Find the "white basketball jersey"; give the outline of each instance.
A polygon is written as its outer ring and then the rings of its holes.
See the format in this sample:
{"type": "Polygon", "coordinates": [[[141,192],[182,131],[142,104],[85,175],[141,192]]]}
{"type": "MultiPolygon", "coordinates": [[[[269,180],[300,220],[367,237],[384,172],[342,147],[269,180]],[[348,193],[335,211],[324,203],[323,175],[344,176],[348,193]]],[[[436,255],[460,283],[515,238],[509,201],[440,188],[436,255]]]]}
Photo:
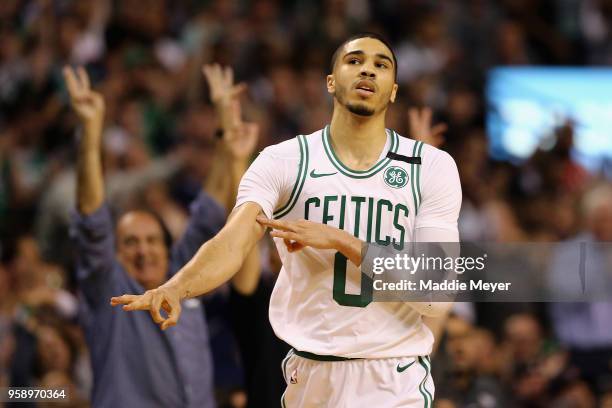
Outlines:
{"type": "MultiPolygon", "coordinates": [[[[431,174],[437,170],[450,172],[450,179],[458,185],[457,171],[452,158],[438,149],[400,136],[391,130],[387,130],[387,143],[377,163],[366,172],[348,169],[333,152],[328,127],[307,136],[300,136],[264,150],[243,177],[236,206],[248,201],[258,202],[268,217],[287,220],[305,219],[343,229],[364,241],[403,249],[405,243],[413,241],[417,223],[427,227],[456,228],[458,204],[452,203],[450,213],[444,209],[434,221],[436,211],[426,210],[431,215],[421,219],[417,218],[426,190],[422,188],[425,180],[449,176],[444,174],[431,174]],[[411,157],[421,157],[422,165],[387,157],[389,152],[411,157]]],[[[404,302],[372,302],[371,285],[363,285],[360,270],[336,250],[319,250],[308,247],[290,254],[281,239],[275,239],[283,266],[272,294],[269,314],[271,323],[277,336],[299,350],[318,354],[357,358],[378,358],[429,355],[434,340],[432,333],[422,321],[421,315],[404,302]]],[[[447,199],[457,201],[457,195],[451,192],[447,199]]],[[[441,195],[430,194],[433,199],[441,195]]]]}

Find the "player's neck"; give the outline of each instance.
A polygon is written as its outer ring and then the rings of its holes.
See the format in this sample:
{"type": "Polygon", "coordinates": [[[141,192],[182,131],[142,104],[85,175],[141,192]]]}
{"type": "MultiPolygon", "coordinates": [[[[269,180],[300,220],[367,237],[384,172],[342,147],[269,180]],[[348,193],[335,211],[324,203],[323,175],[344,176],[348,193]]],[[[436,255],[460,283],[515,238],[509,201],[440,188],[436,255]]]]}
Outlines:
{"type": "Polygon", "coordinates": [[[385,112],[381,112],[371,117],[362,117],[340,109],[335,109],[332,118],[330,126],[330,137],[333,149],[343,163],[357,170],[367,169],[370,165],[375,163],[378,159],[387,139],[387,135],[385,129],[385,112]]]}

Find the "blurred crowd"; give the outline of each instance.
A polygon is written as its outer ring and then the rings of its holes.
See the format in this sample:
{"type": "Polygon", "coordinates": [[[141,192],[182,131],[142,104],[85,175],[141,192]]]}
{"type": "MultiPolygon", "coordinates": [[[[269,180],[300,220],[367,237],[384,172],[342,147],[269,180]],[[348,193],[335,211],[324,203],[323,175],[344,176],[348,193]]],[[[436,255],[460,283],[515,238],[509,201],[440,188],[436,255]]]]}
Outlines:
{"type": "MultiPolygon", "coordinates": [[[[160,214],[174,237],[180,236],[187,223],[187,205],[197,194],[210,168],[218,122],[200,70],[204,63],[216,62],[233,67],[238,81],[248,84],[242,112],[260,127],[260,148],[322,128],[330,120],[332,101],[324,86],[330,58],[337,45],[354,32],[373,31],[389,37],[398,56],[399,99],[388,111],[387,127],[409,136],[408,107],[432,107],[435,121],[449,125],[440,146],[451,153],[459,166],[464,196],[460,224],[462,240],[503,242],[518,241],[564,241],[585,233],[595,241],[612,241],[610,181],[586,171],[572,159],[573,129],[570,121],[551,131],[554,148],[538,151],[522,165],[491,161],[488,154],[483,93],[487,69],[500,65],[612,65],[612,1],[608,0],[380,0],[116,0],[1,0],[0,13],[0,385],[69,386],[74,406],[86,406],[92,383],[87,350],[79,325],[68,222],[75,198],[75,146],[80,133],[76,117],[70,110],[60,68],[67,64],[85,66],[107,105],[103,159],[108,199],[117,211],[142,203],[160,214]]],[[[612,407],[612,307],[604,304],[586,310],[578,306],[562,313],[545,304],[459,304],[448,323],[434,363],[438,407],[612,407]],[[574,342],[562,328],[571,313],[592,318],[593,326],[575,326],[593,341],[574,342]]],[[[209,320],[220,406],[245,406],[244,373],[236,351],[250,334],[227,330],[228,289],[209,301],[209,320]]],[[[269,362],[280,378],[280,360],[269,362]]],[[[279,270],[274,261],[266,269],[279,270]]],[[[265,306],[259,319],[267,319],[265,306]]]]}

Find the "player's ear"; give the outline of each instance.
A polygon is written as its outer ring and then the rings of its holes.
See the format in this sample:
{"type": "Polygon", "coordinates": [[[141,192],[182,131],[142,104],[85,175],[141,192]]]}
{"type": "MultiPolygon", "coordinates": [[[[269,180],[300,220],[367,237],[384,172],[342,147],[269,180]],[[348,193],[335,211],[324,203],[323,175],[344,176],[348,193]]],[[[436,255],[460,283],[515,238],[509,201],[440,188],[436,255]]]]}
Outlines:
{"type": "Polygon", "coordinates": [[[394,84],[392,90],[390,97],[390,101],[391,103],[395,102],[396,97],[398,89],[398,84],[394,84]]]}
{"type": "Polygon", "coordinates": [[[335,90],[335,79],[333,74],[329,74],[326,78],[326,84],[328,93],[333,94],[334,94],[335,90]]]}

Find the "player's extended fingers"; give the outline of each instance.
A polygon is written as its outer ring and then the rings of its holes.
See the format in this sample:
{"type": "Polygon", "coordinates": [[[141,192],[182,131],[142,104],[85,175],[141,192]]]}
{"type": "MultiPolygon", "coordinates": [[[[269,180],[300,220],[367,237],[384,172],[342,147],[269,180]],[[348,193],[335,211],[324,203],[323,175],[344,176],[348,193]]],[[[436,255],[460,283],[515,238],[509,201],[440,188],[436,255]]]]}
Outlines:
{"type": "Polygon", "coordinates": [[[77,69],[77,73],[82,89],[86,91],[90,89],[90,82],[89,77],[84,67],[80,66],[77,69]]]}
{"type": "Polygon", "coordinates": [[[151,296],[146,294],[140,296],[135,300],[123,306],[123,311],[149,310],[151,307],[151,296]]]}
{"type": "Polygon", "coordinates": [[[144,302],[141,300],[137,300],[135,301],[130,303],[123,306],[122,309],[125,311],[127,311],[149,310],[150,306],[148,302],[144,302]]]}
{"type": "Polygon", "coordinates": [[[273,230],[270,234],[273,237],[281,238],[281,239],[293,241],[298,241],[300,240],[300,236],[294,232],[286,231],[273,230]]]}
{"type": "Polygon", "coordinates": [[[256,221],[265,226],[284,231],[288,231],[295,232],[295,226],[290,222],[286,221],[276,220],[270,219],[264,216],[257,216],[256,221]]]}
{"type": "Polygon", "coordinates": [[[110,302],[111,306],[124,305],[126,305],[137,300],[141,295],[129,295],[128,294],[124,295],[115,297],[112,297],[110,302]]]}
{"type": "Polygon", "coordinates": [[[154,295],[152,300],[151,301],[151,306],[149,310],[151,316],[155,323],[159,324],[163,322],[164,320],[160,312],[160,308],[162,307],[162,297],[158,295],[154,295]]]}
{"type": "Polygon", "coordinates": [[[178,322],[181,312],[181,306],[179,301],[175,299],[166,299],[171,309],[169,313],[168,317],[162,324],[160,329],[165,330],[170,327],[175,326],[178,322]]]}

